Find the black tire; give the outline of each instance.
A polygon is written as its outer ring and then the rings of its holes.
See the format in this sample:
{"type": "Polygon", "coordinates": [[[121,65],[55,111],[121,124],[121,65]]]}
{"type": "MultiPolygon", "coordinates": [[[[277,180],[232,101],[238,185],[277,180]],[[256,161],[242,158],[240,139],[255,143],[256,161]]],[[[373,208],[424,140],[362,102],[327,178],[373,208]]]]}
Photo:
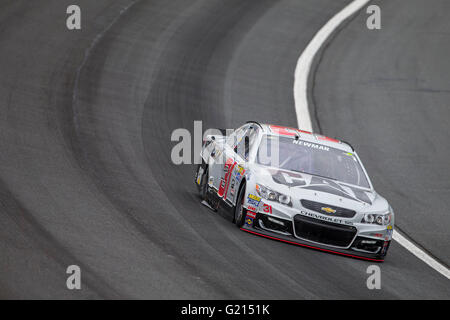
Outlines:
{"type": "Polygon", "coordinates": [[[237,227],[241,228],[244,224],[246,215],[246,210],[243,206],[244,201],[245,197],[245,184],[240,188],[235,208],[234,215],[234,221],[237,227]]]}
{"type": "Polygon", "coordinates": [[[194,179],[194,182],[198,189],[199,189],[200,186],[197,183],[197,179],[199,171],[201,167],[201,164],[198,164],[196,167],[194,179]]]}
{"type": "MultiPolygon", "coordinates": [[[[206,167],[203,174],[202,174],[200,182],[200,186],[196,184],[198,188],[200,196],[201,196],[202,200],[206,200],[207,187],[208,175],[208,168],[206,165],[206,167]]],[[[198,173],[200,169],[201,165],[198,165],[196,173],[196,178],[198,177],[198,173]]]]}

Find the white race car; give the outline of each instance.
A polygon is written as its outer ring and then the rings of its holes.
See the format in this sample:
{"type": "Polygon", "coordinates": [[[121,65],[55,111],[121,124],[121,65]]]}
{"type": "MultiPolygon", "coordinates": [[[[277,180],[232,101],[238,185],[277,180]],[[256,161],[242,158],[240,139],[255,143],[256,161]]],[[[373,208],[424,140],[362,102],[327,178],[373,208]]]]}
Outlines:
{"type": "Polygon", "coordinates": [[[273,125],[266,125],[255,122],[248,122],[228,136],[208,135],[204,141],[201,153],[202,163],[197,169],[195,180],[205,204],[214,210],[224,210],[232,213],[234,222],[242,230],[268,238],[315,249],[373,261],[383,261],[389,247],[394,227],[394,212],[386,200],[375,192],[366,171],[352,146],[345,142],[297,129],[273,125]]]}

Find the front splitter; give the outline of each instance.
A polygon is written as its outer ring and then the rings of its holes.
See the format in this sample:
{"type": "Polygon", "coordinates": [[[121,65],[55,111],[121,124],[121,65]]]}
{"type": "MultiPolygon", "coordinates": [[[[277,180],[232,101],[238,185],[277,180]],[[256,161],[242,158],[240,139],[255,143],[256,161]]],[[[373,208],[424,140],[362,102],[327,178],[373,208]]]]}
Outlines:
{"type": "Polygon", "coordinates": [[[329,247],[323,246],[316,244],[312,245],[311,243],[287,236],[279,234],[275,234],[271,232],[258,228],[251,227],[244,224],[240,229],[249,233],[264,237],[269,239],[281,241],[287,243],[304,247],[321,251],[329,253],[341,255],[357,259],[376,262],[382,262],[385,260],[381,258],[374,258],[368,254],[357,252],[359,253],[349,253],[349,249],[330,249],[329,247]]]}

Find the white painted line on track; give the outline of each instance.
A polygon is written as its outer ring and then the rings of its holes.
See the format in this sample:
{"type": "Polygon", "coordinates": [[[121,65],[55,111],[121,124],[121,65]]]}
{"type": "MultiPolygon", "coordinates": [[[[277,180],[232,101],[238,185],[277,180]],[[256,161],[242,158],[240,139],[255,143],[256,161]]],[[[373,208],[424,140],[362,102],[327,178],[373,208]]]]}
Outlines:
{"type": "Polygon", "coordinates": [[[394,229],[393,238],[396,241],[408,250],[431,267],[443,275],[448,279],[450,279],[450,272],[448,268],[437,261],[402,235],[402,234],[394,229]]]}
{"type": "MultiPolygon", "coordinates": [[[[295,108],[297,117],[298,127],[303,130],[312,131],[312,124],[308,106],[308,80],[311,67],[316,55],[322,46],[333,32],[347,19],[371,1],[369,0],[354,0],[329,20],[316,34],[302,53],[298,60],[295,72],[294,89],[295,108]]],[[[448,268],[429,255],[394,229],[393,239],[421,260],[448,279],[450,279],[450,273],[448,268]]]]}
{"type": "Polygon", "coordinates": [[[308,107],[307,86],[309,73],[316,54],[317,54],[321,47],[333,32],[342,22],[360,9],[371,0],[355,0],[348,5],[327,22],[316,34],[305,49],[298,60],[295,72],[294,93],[295,106],[299,128],[308,131],[312,131],[312,125],[308,107]]]}

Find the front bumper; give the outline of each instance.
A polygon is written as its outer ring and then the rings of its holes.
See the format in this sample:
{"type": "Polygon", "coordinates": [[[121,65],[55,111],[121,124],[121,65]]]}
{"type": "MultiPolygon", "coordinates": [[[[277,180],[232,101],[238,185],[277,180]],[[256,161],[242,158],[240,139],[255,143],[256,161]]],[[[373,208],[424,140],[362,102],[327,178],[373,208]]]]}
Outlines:
{"type": "Polygon", "coordinates": [[[378,240],[357,236],[356,228],[353,233],[351,227],[337,226],[330,224],[325,224],[320,221],[296,221],[290,222],[286,220],[287,224],[283,227],[274,223],[268,224],[268,219],[277,222],[273,218],[265,214],[248,211],[247,213],[246,222],[241,229],[244,231],[271,239],[322,251],[376,262],[383,262],[390,243],[390,241],[378,240]],[[306,235],[309,239],[304,239],[298,235],[296,231],[299,231],[300,225],[296,223],[303,223],[302,235],[306,235]],[[335,242],[339,242],[342,246],[338,247],[335,242]]]}

